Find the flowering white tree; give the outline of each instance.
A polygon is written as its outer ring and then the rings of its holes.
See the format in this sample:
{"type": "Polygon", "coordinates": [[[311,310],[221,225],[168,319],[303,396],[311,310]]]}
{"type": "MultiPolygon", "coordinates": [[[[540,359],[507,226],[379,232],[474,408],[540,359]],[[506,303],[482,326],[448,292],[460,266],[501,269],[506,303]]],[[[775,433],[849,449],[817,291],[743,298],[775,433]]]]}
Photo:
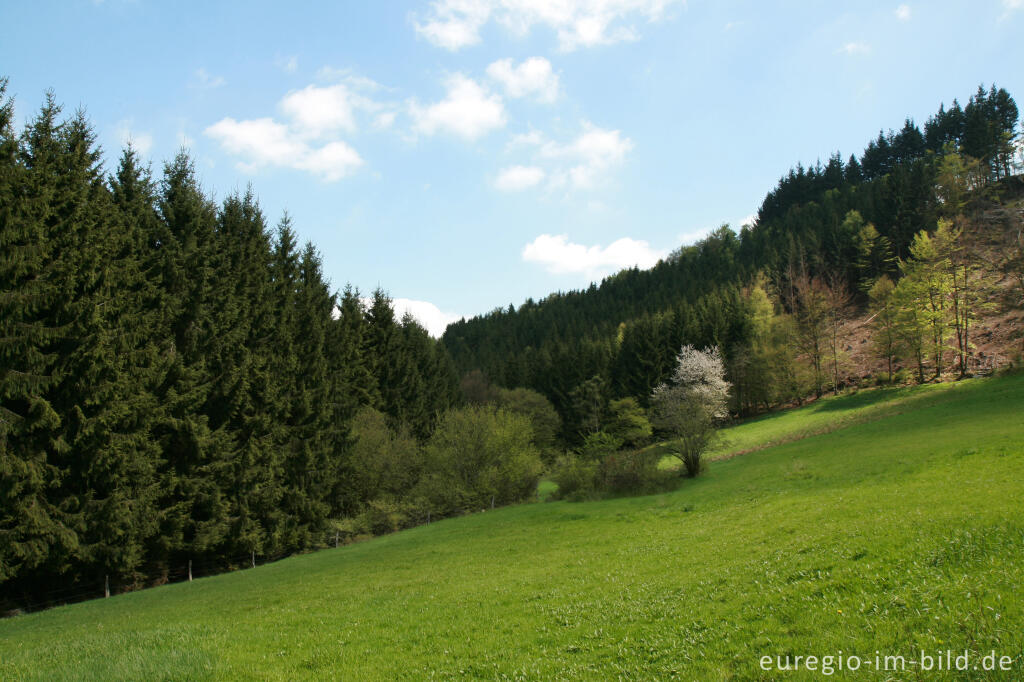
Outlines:
{"type": "Polygon", "coordinates": [[[725,379],[724,365],[718,348],[696,349],[689,345],[684,345],[677,357],[677,365],[670,382],[664,383],[655,388],[652,396],[653,422],[656,427],[671,434],[676,440],[671,451],[682,463],[687,476],[696,477],[702,469],[702,455],[716,435],[718,423],[728,416],[727,403],[730,385],[725,379]]]}

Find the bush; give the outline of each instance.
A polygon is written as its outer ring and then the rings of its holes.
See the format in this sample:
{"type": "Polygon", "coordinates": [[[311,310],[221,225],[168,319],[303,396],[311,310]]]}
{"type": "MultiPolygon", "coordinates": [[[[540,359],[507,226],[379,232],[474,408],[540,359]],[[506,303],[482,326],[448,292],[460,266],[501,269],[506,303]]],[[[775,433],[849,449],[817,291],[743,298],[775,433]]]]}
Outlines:
{"type": "Polygon", "coordinates": [[[613,436],[621,440],[624,445],[631,447],[638,447],[646,444],[651,440],[653,433],[652,426],[643,408],[635,398],[629,397],[618,400],[610,401],[609,408],[610,416],[604,430],[613,436]]]}
{"type": "Polygon", "coordinates": [[[371,535],[380,535],[397,531],[414,525],[414,520],[411,516],[411,505],[390,497],[382,497],[369,502],[364,510],[356,518],[356,528],[371,535]]]}
{"type": "Polygon", "coordinates": [[[658,466],[661,456],[657,451],[626,450],[610,454],[601,461],[598,475],[599,483],[602,489],[614,494],[632,494],[656,492],[667,489],[676,478],[674,472],[660,470],[658,466]]]}
{"type": "Polygon", "coordinates": [[[623,445],[623,441],[619,438],[604,431],[597,431],[586,436],[583,443],[578,450],[578,454],[582,459],[590,461],[600,461],[609,455],[618,451],[623,445]]]}
{"type": "Polygon", "coordinates": [[[421,478],[414,495],[427,500],[431,508],[441,515],[487,507],[492,504],[501,505],[522,501],[533,496],[542,470],[542,465],[537,447],[531,442],[532,430],[528,419],[501,409],[496,410],[488,406],[471,406],[447,412],[442,418],[424,449],[426,475],[421,478]]]}
{"type": "Polygon", "coordinates": [[[914,374],[908,368],[902,368],[894,373],[893,382],[894,385],[901,385],[911,383],[914,379],[914,374]]]}
{"type": "Polygon", "coordinates": [[[566,499],[576,501],[594,496],[598,465],[597,461],[587,461],[571,454],[567,454],[557,458],[551,473],[551,479],[557,484],[558,489],[554,496],[558,499],[566,499]]]}

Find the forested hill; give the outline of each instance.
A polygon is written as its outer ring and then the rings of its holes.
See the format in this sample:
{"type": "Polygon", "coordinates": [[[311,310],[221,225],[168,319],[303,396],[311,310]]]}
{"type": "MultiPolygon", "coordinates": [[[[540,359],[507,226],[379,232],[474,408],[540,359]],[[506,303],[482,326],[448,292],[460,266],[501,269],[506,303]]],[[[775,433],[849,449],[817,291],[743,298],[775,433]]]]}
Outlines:
{"type": "Polygon", "coordinates": [[[112,174],[105,173],[91,126],[81,113],[64,120],[52,94],[19,136],[13,128],[13,104],[0,77],[0,609],[63,598],[108,577],[114,590],[162,581],[189,562],[221,566],[239,556],[275,556],[324,544],[331,520],[358,513],[374,491],[353,471],[351,422],[359,409],[377,410],[410,437],[426,437],[442,413],[461,402],[457,376],[445,349],[411,318],[396,319],[389,298],[378,290],[367,305],[355,289],[332,293],[313,245],[300,246],[287,216],[272,233],[252,193],[230,195],[218,205],[203,193],[189,156],[180,153],[156,180],[128,148],[112,174]]]}
{"type": "MultiPolygon", "coordinates": [[[[938,218],[955,216],[963,207],[962,192],[977,200],[1014,181],[1019,111],[1010,93],[994,86],[978,89],[965,105],[943,106],[920,127],[908,118],[898,131],[881,132],[858,156],[831,155],[827,163],[792,168],[765,197],[754,225],[743,226],[738,233],[725,225],[695,245],[682,247],[650,270],[625,270],[585,290],[560,293],[450,325],[442,338],[462,373],[480,369],[494,384],[535,388],[550,398],[563,418],[569,440],[583,405],[631,395],[644,403],[652,388],[667,376],[674,354],[682,343],[722,346],[727,358],[736,359],[739,349],[751,344],[758,301],[750,297],[751,284],[768,294],[778,312],[792,311],[797,280],[827,280],[850,294],[855,304],[866,304],[868,288],[882,275],[896,280],[914,238],[920,230],[935,230],[938,218]]],[[[760,400],[765,403],[786,399],[785,392],[760,400]]]]}

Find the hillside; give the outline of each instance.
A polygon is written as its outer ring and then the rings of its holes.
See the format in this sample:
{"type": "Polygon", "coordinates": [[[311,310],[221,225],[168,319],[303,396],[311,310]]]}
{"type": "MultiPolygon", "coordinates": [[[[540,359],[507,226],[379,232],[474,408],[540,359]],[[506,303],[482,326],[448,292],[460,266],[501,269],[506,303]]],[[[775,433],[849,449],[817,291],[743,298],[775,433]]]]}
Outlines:
{"type": "Polygon", "coordinates": [[[744,451],[769,441],[802,439],[713,463],[706,474],[667,494],[584,503],[527,504],[444,521],[342,548],[297,557],[252,569],[0,621],[0,677],[7,679],[324,679],[522,678],[770,679],[758,662],[765,655],[918,656],[919,651],[967,650],[975,663],[992,650],[1022,666],[1024,607],[1019,591],[1024,570],[1024,375],[898,389],[886,389],[827,399],[803,409],[771,415],[727,430],[726,443],[744,451]],[[837,423],[846,427],[808,436],[837,423]]]}
{"type": "MultiPolygon", "coordinates": [[[[460,372],[479,371],[496,385],[536,389],[550,400],[563,420],[562,440],[578,445],[596,417],[581,414],[580,402],[597,391],[605,401],[630,397],[646,406],[653,388],[670,376],[680,345],[717,346],[726,358],[729,380],[746,391],[734,394],[733,413],[746,416],[823,392],[822,376],[809,380],[797,376],[810,365],[820,374],[819,339],[807,344],[800,320],[809,307],[804,292],[815,290],[835,303],[831,315],[841,318],[842,362],[831,382],[843,386],[879,378],[883,361],[868,342],[875,311],[870,291],[883,278],[898,284],[915,262],[940,261],[947,254],[932,254],[921,242],[945,221],[956,225],[952,261],[969,260],[972,293],[984,303],[967,312],[971,324],[1021,309],[1024,281],[1020,277],[1024,241],[1020,237],[1022,184],[1016,151],[1018,108],[1008,91],[980,87],[964,107],[943,105],[920,126],[908,118],[898,130],[882,131],[859,155],[830,154],[827,163],[797,164],[768,191],[751,225],[720,227],[695,244],[682,246],[650,270],[626,269],[582,290],[556,293],[540,301],[530,300],[450,325],[442,338],[460,372]],[[794,367],[784,377],[765,377],[783,359],[794,367]],[[759,331],[758,317],[773,317],[770,331],[759,331]]],[[[1020,345],[1020,335],[978,330],[994,334],[964,343],[962,361],[986,358],[979,366],[990,366],[992,354],[1006,362],[1020,345]]],[[[940,351],[931,359],[916,358],[921,380],[930,361],[929,373],[966,373],[940,351]]],[[[914,352],[903,347],[899,364],[909,368],[914,352]]],[[[943,311],[963,310],[965,301],[950,302],[943,311]]],[[[939,331],[938,346],[956,343],[939,331]]]]}

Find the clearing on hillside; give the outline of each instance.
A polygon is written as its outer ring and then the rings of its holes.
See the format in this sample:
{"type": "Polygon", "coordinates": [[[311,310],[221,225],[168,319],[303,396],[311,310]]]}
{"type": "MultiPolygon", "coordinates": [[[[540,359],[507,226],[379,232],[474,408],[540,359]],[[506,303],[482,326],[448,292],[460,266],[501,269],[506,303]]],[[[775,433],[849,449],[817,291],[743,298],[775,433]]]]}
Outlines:
{"type": "Polygon", "coordinates": [[[0,679],[411,679],[464,677],[494,679],[773,679],[787,676],[775,668],[778,656],[817,656],[816,672],[789,673],[794,680],[821,675],[824,656],[861,661],[861,672],[835,669],[835,677],[877,679],[921,677],[921,655],[968,654],[970,672],[927,672],[928,679],[1019,679],[1024,673],[1024,504],[1024,375],[848,396],[732,428],[725,447],[751,454],[712,462],[706,476],[684,483],[673,493],[598,502],[531,504],[436,523],[356,545],[294,558],[249,570],[0,621],[0,679]],[[903,657],[905,668],[876,673],[885,656],[903,657]],[[992,651],[1013,672],[983,670],[992,651]]]}

